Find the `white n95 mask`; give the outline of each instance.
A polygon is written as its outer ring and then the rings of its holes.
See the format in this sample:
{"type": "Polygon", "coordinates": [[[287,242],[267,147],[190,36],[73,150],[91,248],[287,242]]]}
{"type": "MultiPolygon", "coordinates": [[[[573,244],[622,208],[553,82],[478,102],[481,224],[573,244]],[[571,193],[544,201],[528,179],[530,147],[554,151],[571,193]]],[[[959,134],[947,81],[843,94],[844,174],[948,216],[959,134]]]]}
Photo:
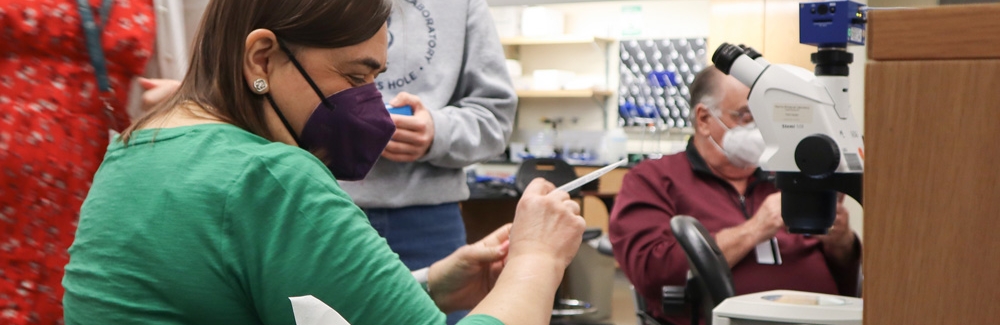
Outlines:
{"type": "Polygon", "coordinates": [[[718,116],[715,116],[726,130],[721,146],[713,139],[710,136],[710,140],[725,154],[728,159],[735,167],[744,168],[758,165],[758,162],[765,148],[765,143],[762,135],[759,130],[753,122],[745,125],[730,128],[725,125],[718,116]]]}

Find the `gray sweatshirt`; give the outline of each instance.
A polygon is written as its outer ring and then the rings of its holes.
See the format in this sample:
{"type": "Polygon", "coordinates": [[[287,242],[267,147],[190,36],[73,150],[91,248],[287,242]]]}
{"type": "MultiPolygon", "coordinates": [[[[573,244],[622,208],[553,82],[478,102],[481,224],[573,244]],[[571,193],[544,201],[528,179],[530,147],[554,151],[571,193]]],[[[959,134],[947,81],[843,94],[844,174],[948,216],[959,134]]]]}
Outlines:
{"type": "Polygon", "coordinates": [[[462,168],[503,153],[512,132],[517,99],[505,66],[503,51],[486,0],[397,0],[389,20],[388,70],[375,80],[387,103],[402,91],[418,95],[434,120],[435,135],[428,153],[416,163],[397,163],[381,157],[364,181],[340,183],[361,208],[394,208],[418,205],[431,205],[466,200],[469,194],[462,168]]]}

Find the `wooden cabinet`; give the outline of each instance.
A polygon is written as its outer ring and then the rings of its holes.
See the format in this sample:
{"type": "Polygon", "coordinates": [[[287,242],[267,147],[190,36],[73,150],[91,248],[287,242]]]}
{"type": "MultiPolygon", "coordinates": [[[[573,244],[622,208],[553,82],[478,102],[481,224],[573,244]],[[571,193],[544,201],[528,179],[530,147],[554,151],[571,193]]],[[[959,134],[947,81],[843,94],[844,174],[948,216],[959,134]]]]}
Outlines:
{"type": "Polygon", "coordinates": [[[1000,241],[996,238],[1000,225],[1000,131],[1000,26],[1000,5],[938,7],[912,10],[872,11],[870,16],[866,94],[866,132],[864,284],[864,324],[993,324],[1000,320],[1000,307],[995,306],[1000,295],[1000,241]]]}

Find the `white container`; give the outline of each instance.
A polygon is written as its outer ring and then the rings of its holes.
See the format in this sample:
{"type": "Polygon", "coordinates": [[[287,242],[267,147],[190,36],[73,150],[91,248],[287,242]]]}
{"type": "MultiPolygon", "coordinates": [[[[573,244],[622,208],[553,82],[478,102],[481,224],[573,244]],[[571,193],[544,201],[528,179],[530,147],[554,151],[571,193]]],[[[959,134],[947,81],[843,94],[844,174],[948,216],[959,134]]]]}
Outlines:
{"type": "Polygon", "coordinates": [[[599,76],[577,76],[563,84],[563,89],[568,90],[603,90],[606,88],[604,78],[599,76]]]}
{"type": "Polygon", "coordinates": [[[607,132],[603,138],[600,159],[604,161],[604,163],[612,163],[627,158],[628,154],[627,148],[628,142],[628,137],[624,130],[616,128],[607,132]]]}
{"type": "Polygon", "coordinates": [[[510,160],[511,162],[518,163],[522,162],[525,154],[527,154],[526,147],[525,143],[517,142],[511,142],[509,146],[510,160]]]}
{"type": "Polygon", "coordinates": [[[548,158],[555,157],[555,137],[552,130],[544,130],[546,131],[541,131],[532,136],[528,143],[527,150],[534,158],[548,158]]]}
{"type": "Polygon", "coordinates": [[[547,37],[560,36],[565,34],[565,18],[562,12],[539,6],[533,6],[523,9],[521,20],[521,34],[525,37],[547,37]]]}
{"type": "Polygon", "coordinates": [[[550,69],[541,69],[533,71],[533,76],[532,89],[537,90],[561,90],[569,82],[574,79],[575,73],[570,71],[550,69]]]}
{"type": "Polygon", "coordinates": [[[497,30],[499,37],[504,38],[511,38],[521,36],[521,18],[524,7],[520,6],[503,6],[501,7],[494,7],[490,8],[497,30]]]}
{"type": "Polygon", "coordinates": [[[511,78],[511,79],[515,79],[519,78],[523,76],[523,69],[520,61],[511,59],[507,59],[505,62],[507,70],[511,78]]]}

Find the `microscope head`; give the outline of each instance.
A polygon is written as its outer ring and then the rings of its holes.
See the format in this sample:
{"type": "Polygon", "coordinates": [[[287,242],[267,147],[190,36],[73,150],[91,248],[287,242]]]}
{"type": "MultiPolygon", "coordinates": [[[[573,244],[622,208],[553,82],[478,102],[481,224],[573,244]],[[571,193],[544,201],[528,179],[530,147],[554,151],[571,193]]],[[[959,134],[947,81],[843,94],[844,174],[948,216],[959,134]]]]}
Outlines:
{"type": "Polygon", "coordinates": [[[864,160],[863,135],[850,110],[848,67],[854,56],[846,50],[848,45],[863,45],[865,27],[867,20],[864,4],[850,0],[828,0],[800,3],[800,43],[816,46],[818,51],[810,56],[815,66],[815,71],[783,64],[770,64],[761,54],[746,46],[723,43],[712,56],[712,61],[719,70],[734,77],[751,89],[748,100],[750,110],[766,144],[759,165],[763,170],[776,173],[776,186],[782,191],[782,218],[791,233],[825,234],[835,220],[838,201],[837,192],[845,193],[862,203],[862,180],[864,160]]]}
{"type": "Polygon", "coordinates": [[[850,114],[847,96],[846,57],[833,56],[836,62],[828,64],[823,49],[815,73],[799,67],[777,64],[767,64],[757,52],[754,59],[746,53],[747,48],[723,43],[711,58],[718,68],[751,88],[748,104],[767,145],[759,163],[763,170],[775,173],[776,186],[782,191],[782,217],[790,233],[825,234],[836,219],[837,192],[846,193],[861,202],[861,179],[863,168],[863,145],[860,131],[850,114]],[[834,65],[839,69],[827,69],[834,65]],[[829,70],[837,73],[824,73],[829,70]]]}

